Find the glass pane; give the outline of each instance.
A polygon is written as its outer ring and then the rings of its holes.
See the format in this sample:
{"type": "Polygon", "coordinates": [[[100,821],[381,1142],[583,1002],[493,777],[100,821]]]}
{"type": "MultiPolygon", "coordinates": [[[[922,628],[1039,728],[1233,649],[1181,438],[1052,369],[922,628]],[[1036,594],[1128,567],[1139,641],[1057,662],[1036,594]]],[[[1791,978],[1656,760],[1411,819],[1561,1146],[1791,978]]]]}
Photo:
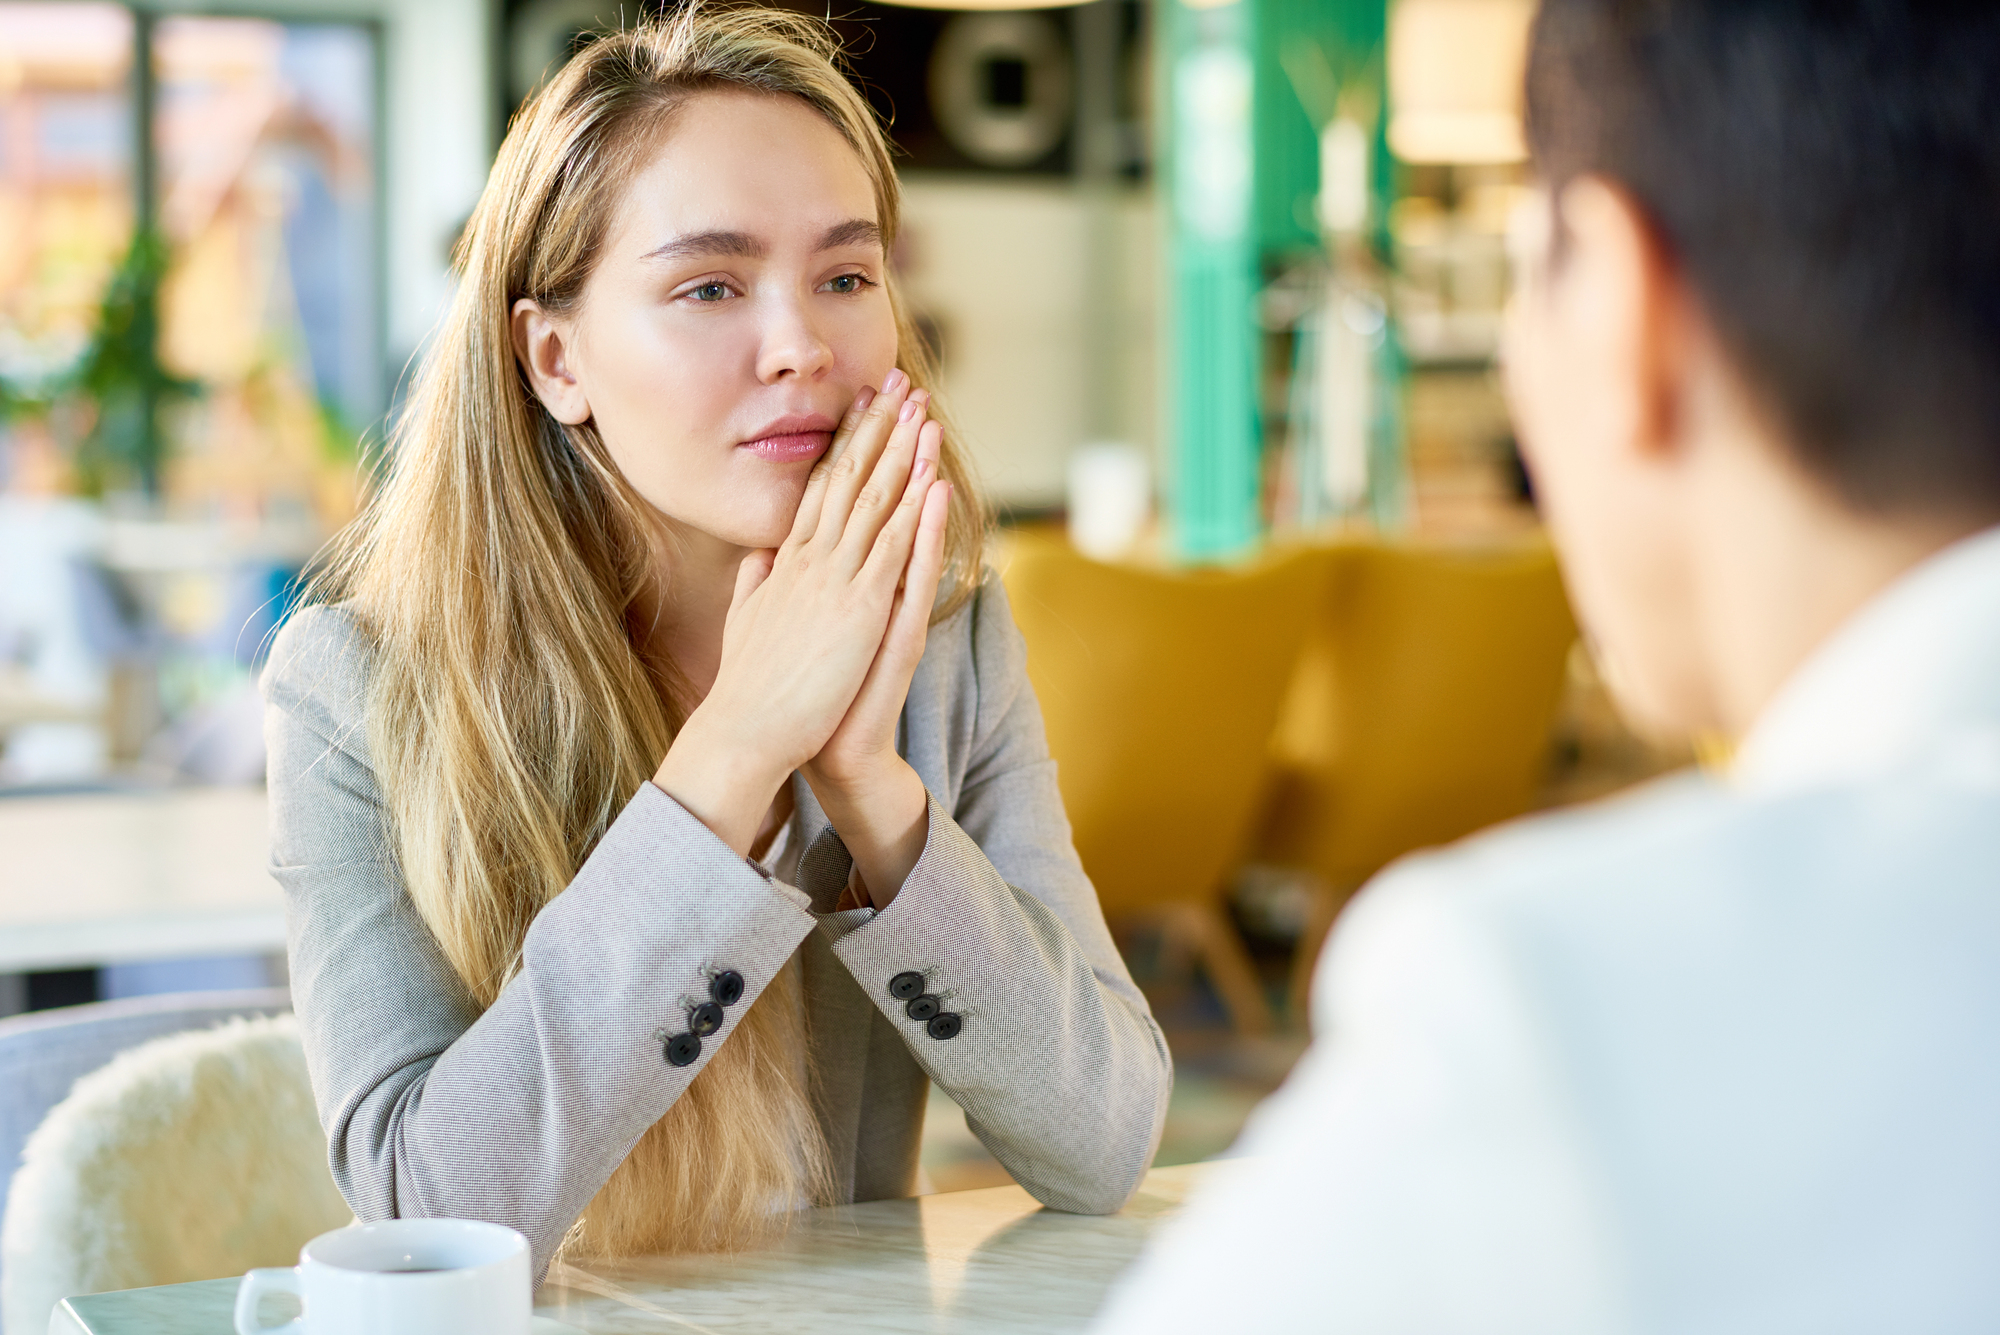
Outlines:
{"type": "Polygon", "coordinates": [[[65,781],[94,772],[103,762],[102,717],[107,690],[104,660],[94,647],[73,589],[72,570],[94,547],[93,511],[61,494],[71,484],[67,446],[45,403],[60,390],[92,335],[105,286],[131,241],[134,218],[132,104],[128,82],[135,36],[130,14],[115,4],[0,3],[0,788],[11,782],[65,781]]]}
{"type": "Polygon", "coordinates": [[[248,782],[263,768],[254,671],[306,559],[355,506],[357,434],[383,411],[376,177],[377,52],[368,25],[162,16],[151,29],[157,227],[165,246],[134,245],[136,177],[129,69],[138,34],[122,7],[0,3],[0,785],[87,780],[100,774],[248,782]],[[148,335],[157,285],[158,339],[148,335]]]}
{"type": "Polygon", "coordinates": [[[133,42],[131,16],[117,5],[0,3],[0,379],[33,387],[71,364],[86,342],[107,279],[130,240],[133,216],[129,71],[133,42]]]}
{"type": "Polygon", "coordinates": [[[159,20],[154,39],[161,226],[174,257],[162,298],[162,357],[169,367],[202,383],[204,393],[186,408],[168,498],[178,511],[244,519],[312,521],[321,531],[346,519],[353,503],[353,440],[383,409],[383,375],[379,336],[375,161],[376,51],[371,31],[360,25],[174,16],[159,20]]]}

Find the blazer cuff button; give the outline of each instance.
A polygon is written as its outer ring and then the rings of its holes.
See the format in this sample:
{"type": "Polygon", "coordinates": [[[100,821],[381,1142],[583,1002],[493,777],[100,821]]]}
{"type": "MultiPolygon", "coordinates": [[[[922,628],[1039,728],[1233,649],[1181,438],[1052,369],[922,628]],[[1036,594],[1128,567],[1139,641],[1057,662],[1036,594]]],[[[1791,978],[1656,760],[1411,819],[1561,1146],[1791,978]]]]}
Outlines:
{"type": "Polygon", "coordinates": [[[700,1003],[689,1010],[689,1028],[693,1036],[698,1039],[713,1034],[722,1026],[725,1017],[722,1007],[714,1001],[700,1003]]]}
{"type": "Polygon", "coordinates": [[[922,973],[914,971],[905,971],[894,976],[889,983],[889,992],[896,1000],[908,1002],[925,993],[925,979],[922,973]]]}
{"type": "Polygon", "coordinates": [[[905,1008],[906,1014],[912,1019],[918,1021],[930,1021],[941,1013],[941,1005],[939,999],[931,995],[922,995],[908,1002],[905,1008]]]}
{"type": "Polygon", "coordinates": [[[740,1000],[745,990],[745,982],[741,974],[733,970],[724,970],[711,977],[709,988],[710,997],[716,1003],[725,1007],[733,1005],[740,1000]]]}
{"type": "Polygon", "coordinates": [[[664,1046],[664,1056],[668,1064],[678,1067],[690,1065],[699,1058],[702,1048],[701,1039],[692,1033],[682,1033],[667,1039],[664,1046]]]}
{"type": "Polygon", "coordinates": [[[941,1012],[930,1019],[926,1027],[927,1034],[935,1040],[948,1040],[956,1036],[961,1031],[961,1018],[957,1013],[941,1012]]]}

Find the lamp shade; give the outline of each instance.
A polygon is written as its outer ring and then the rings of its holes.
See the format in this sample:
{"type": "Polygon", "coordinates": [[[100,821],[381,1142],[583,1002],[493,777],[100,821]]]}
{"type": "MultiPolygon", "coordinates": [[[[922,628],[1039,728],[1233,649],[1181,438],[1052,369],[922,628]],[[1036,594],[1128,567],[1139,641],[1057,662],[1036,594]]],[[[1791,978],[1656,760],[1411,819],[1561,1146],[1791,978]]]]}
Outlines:
{"type": "Polygon", "coordinates": [[[923,4],[911,0],[877,0],[878,3],[903,8],[914,8],[945,11],[1008,11],[1074,7],[1092,0],[1032,0],[1031,4],[1019,0],[924,0],[923,4]]]}
{"type": "Polygon", "coordinates": [[[1509,163],[1526,158],[1521,110],[1528,32],[1535,0],[1397,0],[1390,13],[1388,59],[1390,99],[1389,146],[1397,158],[1414,163],[1509,163]]]}

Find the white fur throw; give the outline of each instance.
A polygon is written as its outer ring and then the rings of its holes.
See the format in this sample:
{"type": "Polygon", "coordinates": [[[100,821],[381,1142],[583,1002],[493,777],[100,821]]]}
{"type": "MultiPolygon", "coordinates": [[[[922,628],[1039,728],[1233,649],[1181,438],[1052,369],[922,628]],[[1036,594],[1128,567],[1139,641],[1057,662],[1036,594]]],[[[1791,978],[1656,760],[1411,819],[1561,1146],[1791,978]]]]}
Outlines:
{"type": "Polygon", "coordinates": [[[0,1312],[8,1335],[42,1335],[56,1303],[67,1296],[230,1276],[254,1267],[292,1265],[302,1243],[353,1218],[328,1173],[326,1141],[317,1120],[295,1019],[289,1014],[168,1036],[128,1050],[77,1083],[28,1140],[0,1227],[0,1312]]]}

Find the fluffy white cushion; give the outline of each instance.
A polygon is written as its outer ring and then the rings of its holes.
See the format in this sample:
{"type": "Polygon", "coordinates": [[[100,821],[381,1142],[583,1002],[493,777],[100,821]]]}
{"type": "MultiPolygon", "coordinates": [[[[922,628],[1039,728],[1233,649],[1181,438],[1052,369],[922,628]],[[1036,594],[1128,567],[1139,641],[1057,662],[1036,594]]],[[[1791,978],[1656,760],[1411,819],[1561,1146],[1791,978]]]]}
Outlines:
{"type": "Polygon", "coordinates": [[[302,1243],[353,1218],[328,1173],[326,1140],[317,1120],[295,1019],[289,1014],[168,1036],[131,1049],[79,1081],[28,1140],[0,1228],[0,1314],[9,1335],[42,1335],[55,1304],[67,1296],[230,1276],[252,1267],[294,1265],[302,1243]]]}

